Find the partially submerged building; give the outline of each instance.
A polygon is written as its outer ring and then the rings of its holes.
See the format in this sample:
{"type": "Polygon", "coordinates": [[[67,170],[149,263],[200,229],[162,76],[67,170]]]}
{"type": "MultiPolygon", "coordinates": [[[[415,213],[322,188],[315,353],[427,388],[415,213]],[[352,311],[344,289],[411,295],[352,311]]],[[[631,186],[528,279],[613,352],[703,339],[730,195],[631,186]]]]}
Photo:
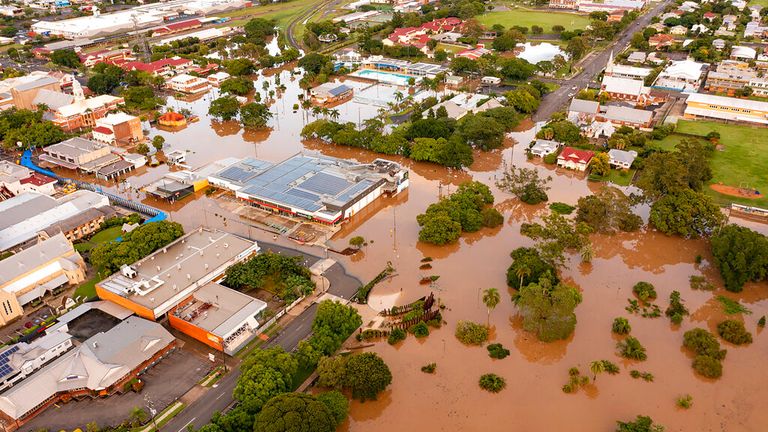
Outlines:
{"type": "Polygon", "coordinates": [[[135,164],[124,160],[117,154],[113,152],[111,147],[107,144],[89,140],[79,137],[75,137],[70,139],[44,148],[44,154],[40,155],[40,160],[65,168],[75,170],[104,179],[110,179],[124,174],[135,168],[135,164]]]}
{"type": "Polygon", "coordinates": [[[321,156],[297,155],[277,164],[260,161],[230,166],[210,177],[210,183],[233,190],[238,198],[252,205],[282,214],[300,217],[313,221],[329,224],[337,224],[351,217],[383,194],[396,195],[409,186],[408,171],[398,163],[378,158],[368,165],[345,160],[321,156]]]}

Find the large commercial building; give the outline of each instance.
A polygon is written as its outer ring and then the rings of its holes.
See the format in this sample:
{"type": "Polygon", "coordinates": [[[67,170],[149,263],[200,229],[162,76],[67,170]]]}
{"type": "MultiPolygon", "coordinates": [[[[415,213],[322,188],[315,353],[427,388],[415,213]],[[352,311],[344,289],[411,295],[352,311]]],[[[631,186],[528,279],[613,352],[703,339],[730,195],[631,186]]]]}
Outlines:
{"type": "Polygon", "coordinates": [[[684,112],[684,117],[689,119],[702,118],[744,122],[762,124],[768,124],[768,103],[759,101],[695,93],[689,95],[686,101],[686,108],[684,112]]]}
{"type": "Polygon", "coordinates": [[[93,15],[55,21],[39,21],[31,25],[31,30],[37,34],[61,36],[67,39],[96,38],[157,26],[163,26],[173,20],[185,15],[205,15],[243,8],[251,5],[251,1],[243,0],[172,0],[167,2],[148,4],[112,13],[102,15],[96,10],[93,15]]]}
{"type": "MultiPolygon", "coordinates": [[[[44,153],[40,156],[40,160],[65,168],[80,171],[87,174],[92,174],[99,178],[108,179],[121,175],[135,168],[135,164],[122,159],[119,155],[115,154],[110,146],[103,143],[92,141],[79,137],[75,137],[68,140],[46,147],[44,153]]],[[[106,135],[104,130],[94,132],[98,135],[106,135]]]]}
{"type": "Polygon", "coordinates": [[[222,275],[228,267],[247,258],[259,250],[256,243],[228,233],[204,228],[198,228],[130,266],[125,266],[118,272],[96,284],[96,292],[101,299],[111,301],[126,308],[147,319],[156,320],[162,317],[192,295],[197,290],[222,275]]]}
{"type": "Polygon", "coordinates": [[[394,162],[378,158],[368,165],[335,158],[297,155],[275,165],[265,161],[247,160],[229,167],[209,177],[210,183],[234,190],[237,197],[251,204],[268,210],[328,224],[336,224],[348,219],[385,193],[395,196],[409,186],[408,171],[394,162]]]}
{"type": "Polygon", "coordinates": [[[94,139],[109,144],[127,144],[137,142],[143,140],[144,136],[141,121],[138,117],[121,112],[119,113],[109,114],[103,118],[96,120],[93,135],[94,139]]]}
{"type": "Polygon", "coordinates": [[[76,341],[76,337],[63,332],[54,332],[44,337],[31,348],[17,344],[0,353],[0,370],[11,374],[26,365],[29,373],[9,387],[0,392],[0,422],[5,432],[15,431],[35,416],[54,404],[72,399],[101,398],[124,392],[127,385],[175,349],[177,340],[159,324],[132,315],[105,331],[101,331],[81,341],[76,341]]]}
{"type": "Polygon", "coordinates": [[[63,287],[84,282],[86,274],[86,268],[84,260],[74,248],[71,242],[62,234],[57,234],[11,256],[0,261],[0,322],[0,326],[5,325],[23,314],[23,307],[42,298],[45,294],[54,293],[63,287]]]}

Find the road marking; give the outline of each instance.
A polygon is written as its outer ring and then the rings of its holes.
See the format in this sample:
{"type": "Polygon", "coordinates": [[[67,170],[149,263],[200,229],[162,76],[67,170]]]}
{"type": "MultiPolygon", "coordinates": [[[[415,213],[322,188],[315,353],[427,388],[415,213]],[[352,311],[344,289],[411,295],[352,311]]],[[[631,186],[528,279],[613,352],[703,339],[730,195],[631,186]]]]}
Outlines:
{"type": "Polygon", "coordinates": [[[217,400],[224,396],[224,393],[223,393],[219,395],[216,399],[217,400]]]}
{"type": "Polygon", "coordinates": [[[182,432],[186,431],[188,425],[189,426],[196,418],[197,417],[193,417],[193,418],[178,430],[178,432],[182,432]]]}

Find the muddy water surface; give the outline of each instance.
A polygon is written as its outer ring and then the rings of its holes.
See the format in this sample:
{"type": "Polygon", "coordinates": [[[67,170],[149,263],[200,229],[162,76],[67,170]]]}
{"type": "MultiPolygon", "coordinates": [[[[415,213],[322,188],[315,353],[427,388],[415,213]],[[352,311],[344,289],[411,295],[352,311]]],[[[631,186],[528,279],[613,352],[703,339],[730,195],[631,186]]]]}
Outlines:
{"type": "MultiPolygon", "coordinates": [[[[768,412],[761,406],[768,394],[768,375],[760,371],[768,356],[768,340],[758,332],[751,347],[729,347],[722,378],[714,382],[695,376],[690,366],[691,358],[681,348],[683,331],[698,326],[712,329],[724,316],[713,296],[721,293],[721,282],[712,266],[707,243],[666,237],[650,231],[612,236],[593,236],[595,258],[591,265],[583,265],[573,256],[562,277],[582,290],[584,301],[576,310],[578,321],[575,334],[567,340],[546,344],[522,330],[504,280],[511,249],[532,244],[518,232],[522,223],[535,220],[548,212],[545,205],[529,206],[494,188],[497,207],[506,217],[504,226],[463,236],[456,245],[437,247],[418,243],[415,217],[441,196],[454,191],[459,183],[474,179],[491,185],[509,163],[533,167],[553,178],[550,200],[571,204],[600,188],[578,174],[527,161],[521,147],[533,139],[535,126],[514,133],[504,149],[477,155],[471,170],[452,170],[393,157],[411,168],[411,187],[398,197],[379,200],[357,215],[330,242],[335,249],[343,249],[351,236],[363,235],[370,243],[356,256],[339,258],[350,272],[368,281],[391,260],[399,275],[375,288],[369,304],[375,309],[406,303],[428,293],[430,288],[417,284],[421,276],[440,275],[433,289],[447,307],[444,317],[448,323],[421,342],[412,337],[394,348],[383,342],[371,348],[382,355],[393,371],[393,384],[376,402],[353,403],[346,430],[371,432],[400,430],[489,431],[613,431],[616,419],[629,419],[638,414],[649,415],[672,431],[768,431],[768,412]],[[624,312],[633,284],[642,279],[656,284],[662,311],[672,290],[679,290],[692,314],[680,327],[670,325],[667,318],[645,319],[624,312]],[[505,360],[491,360],[484,348],[463,346],[452,336],[457,320],[485,321],[488,313],[480,300],[482,289],[495,286],[502,292],[502,303],[491,313],[492,339],[513,351],[505,360]],[[615,339],[609,331],[613,317],[629,316],[633,334],[648,348],[647,362],[626,362],[615,355],[615,339]],[[568,367],[577,366],[587,375],[589,361],[608,358],[622,367],[620,376],[599,375],[595,384],[572,395],[563,394],[560,387],[568,381],[568,367]],[[507,379],[507,388],[498,394],[485,393],[476,385],[480,374],[494,372],[507,379]],[[715,293],[691,291],[687,279],[694,274],[706,275],[719,287],[715,293]],[[685,412],[675,407],[675,398],[687,393],[694,397],[693,408],[685,412]],[[630,368],[655,374],[653,384],[629,378],[630,368]],[[420,372],[420,367],[435,361],[438,366],[434,376],[420,372]],[[432,270],[419,270],[421,258],[434,257],[432,270]],[[704,257],[701,264],[694,263],[697,255],[704,257]]],[[[166,149],[188,150],[187,163],[194,169],[227,157],[256,157],[276,162],[302,151],[367,162],[380,156],[370,152],[299,140],[300,128],[315,117],[292,106],[299,101],[298,75],[292,76],[290,67],[256,78],[256,88],[266,100],[265,81],[274,89],[277,75],[286,87],[270,105],[275,117],[266,131],[245,131],[235,122],[216,122],[207,117],[207,109],[217,90],[192,103],[170,99],[169,107],[190,109],[202,119],[179,131],[151,131],[166,138],[166,149]]],[[[190,228],[204,224],[273,241],[272,236],[248,227],[220,207],[220,201],[200,193],[174,204],[161,203],[135,190],[122,192],[169,211],[172,218],[190,228]]],[[[742,295],[729,295],[744,302],[754,313],[741,318],[754,334],[758,318],[768,312],[768,285],[748,286],[742,295]]],[[[354,122],[375,115],[379,108],[349,102],[338,107],[341,120],[354,122]]],[[[133,188],[140,188],[176,167],[141,168],[127,179],[133,188]]],[[[646,217],[647,207],[637,211],[646,217]]]]}

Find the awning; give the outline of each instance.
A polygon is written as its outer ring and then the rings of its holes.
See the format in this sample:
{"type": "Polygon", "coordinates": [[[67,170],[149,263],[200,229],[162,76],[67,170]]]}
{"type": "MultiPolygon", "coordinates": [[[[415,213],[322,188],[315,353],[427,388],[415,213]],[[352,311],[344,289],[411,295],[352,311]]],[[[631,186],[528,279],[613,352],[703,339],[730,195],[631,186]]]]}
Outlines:
{"type": "Polygon", "coordinates": [[[65,274],[62,274],[44,283],[37,286],[31,290],[20,296],[18,298],[19,303],[23,306],[43,296],[48,292],[53,290],[61,286],[69,283],[69,280],[65,274]]]}

